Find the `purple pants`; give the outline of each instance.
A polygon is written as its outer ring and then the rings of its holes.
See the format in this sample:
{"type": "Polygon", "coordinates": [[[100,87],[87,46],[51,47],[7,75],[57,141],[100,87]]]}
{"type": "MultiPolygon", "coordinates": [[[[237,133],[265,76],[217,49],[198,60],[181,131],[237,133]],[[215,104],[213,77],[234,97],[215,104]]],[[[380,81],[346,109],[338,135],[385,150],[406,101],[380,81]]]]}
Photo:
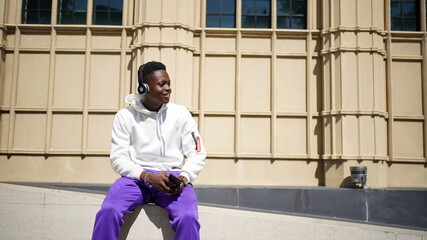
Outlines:
{"type": "Polygon", "coordinates": [[[185,186],[181,194],[174,196],[158,191],[151,186],[144,185],[144,182],[126,177],[121,177],[111,187],[99,211],[96,216],[92,240],[101,240],[118,239],[121,225],[124,223],[123,217],[127,214],[133,212],[138,205],[144,204],[149,202],[153,202],[167,211],[169,215],[169,221],[172,228],[175,232],[175,239],[187,239],[185,240],[199,239],[199,233],[200,225],[198,221],[198,204],[195,192],[191,185],[185,186]]]}

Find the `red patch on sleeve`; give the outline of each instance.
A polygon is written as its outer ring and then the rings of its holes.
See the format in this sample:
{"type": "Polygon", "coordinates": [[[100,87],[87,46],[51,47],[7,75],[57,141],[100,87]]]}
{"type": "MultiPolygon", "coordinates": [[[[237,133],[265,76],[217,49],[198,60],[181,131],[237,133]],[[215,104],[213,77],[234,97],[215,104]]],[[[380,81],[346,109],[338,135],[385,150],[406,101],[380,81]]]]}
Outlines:
{"type": "Polygon", "coordinates": [[[200,139],[198,136],[196,139],[196,151],[199,152],[201,151],[201,146],[200,139]]]}

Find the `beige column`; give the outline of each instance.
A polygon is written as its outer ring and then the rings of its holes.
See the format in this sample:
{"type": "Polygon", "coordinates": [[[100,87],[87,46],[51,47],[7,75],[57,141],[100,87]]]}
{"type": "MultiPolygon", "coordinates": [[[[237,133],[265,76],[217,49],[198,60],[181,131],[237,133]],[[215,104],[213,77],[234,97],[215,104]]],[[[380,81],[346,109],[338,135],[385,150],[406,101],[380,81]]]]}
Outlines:
{"type": "Polygon", "coordinates": [[[372,0],[331,0],[323,2],[323,10],[324,18],[322,35],[323,41],[323,47],[322,51],[324,72],[323,95],[323,110],[321,114],[324,126],[324,133],[325,185],[330,187],[349,186],[350,166],[368,166],[368,186],[375,187],[385,187],[387,183],[387,177],[386,173],[388,156],[387,135],[387,121],[385,67],[384,58],[386,53],[383,41],[384,27],[384,13],[385,5],[384,1],[372,0]]]}
{"type": "Polygon", "coordinates": [[[134,27],[136,30],[134,36],[132,50],[135,57],[136,64],[134,64],[133,77],[134,86],[131,87],[136,90],[137,78],[136,71],[139,66],[144,63],[150,61],[160,61],[164,63],[172,80],[172,88],[174,93],[172,96],[172,101],[187,107],[191,110],[195,110],[197,104],[193,101],[193,82],[191,76],[193,72],[193,56],[194,48],[193,44],[194,32],[194,13],[195,7],[194,0],[164,0],[160,1],[142,1],[135,4],[135,22],[134,27]]]}

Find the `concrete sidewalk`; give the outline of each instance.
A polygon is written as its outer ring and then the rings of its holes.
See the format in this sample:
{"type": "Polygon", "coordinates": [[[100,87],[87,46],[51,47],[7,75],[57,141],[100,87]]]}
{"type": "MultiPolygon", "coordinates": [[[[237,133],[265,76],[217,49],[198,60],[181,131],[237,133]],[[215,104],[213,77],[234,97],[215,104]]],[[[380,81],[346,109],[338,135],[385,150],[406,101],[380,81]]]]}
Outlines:
{"type": "MultiPolygon", "coordinates": [[[[16,240],[25,239],[90,239],[95,215],[105,195],[99,194],[84,193],[0,183],[0,239],[16,240]]],[[[201,240],[218,239],[257,239],[328,240],[349,240],[353,239],[378,240],[427,240],[427,231],[421,231],[364,224],[276,214],[204,206],[200,206],[201,240]]],[[[126,217],[126,223],[123,227],[121,239],[173,239],[173,233],[169,227],[167,213],[162,209],[153,205],[144,205],[126,217]]]]}

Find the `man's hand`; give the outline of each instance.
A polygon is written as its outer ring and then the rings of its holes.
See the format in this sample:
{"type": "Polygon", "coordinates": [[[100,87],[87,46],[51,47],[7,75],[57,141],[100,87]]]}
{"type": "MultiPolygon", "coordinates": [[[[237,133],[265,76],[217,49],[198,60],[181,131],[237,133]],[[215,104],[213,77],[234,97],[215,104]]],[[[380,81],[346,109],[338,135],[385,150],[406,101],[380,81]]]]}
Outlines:
{"type": "Polygon", "coordinates": [[[161,172],[157,173],[146,172],[144,178],[145,182],[153,186],[156,190],[167,193],[172,194],[173,190],[166,185],[169,183],[169,179],[168,178],[169,174],[165,172],[161,172]]]}
{"type": "MultiPolygon", "coordinates": [[[[173,184],[173,183],[169,181],[169,174],[165,172],[154,173],[148,172],[142,172],[140,179],[153,186],[156,190],[167,193],[171,195],[177,195],[181,193],[185,185],[183,180],[180,185],[175,188],[171,188],[167,186],[173,184]]],[[[178,177],[180,178],[184,178],[186,177],[180,176],[178,177]]]]}
{"type": "Polygon", "coordinates": [[[172,193],[169,194],[176,195],[180,194],[185,186],[185,182],[184,179],[187,179],[183,176],[178,176],[178,178],[182,179],[182,181],[179,186],[175,187],[177,188],[172,189],[172,193]]]}

